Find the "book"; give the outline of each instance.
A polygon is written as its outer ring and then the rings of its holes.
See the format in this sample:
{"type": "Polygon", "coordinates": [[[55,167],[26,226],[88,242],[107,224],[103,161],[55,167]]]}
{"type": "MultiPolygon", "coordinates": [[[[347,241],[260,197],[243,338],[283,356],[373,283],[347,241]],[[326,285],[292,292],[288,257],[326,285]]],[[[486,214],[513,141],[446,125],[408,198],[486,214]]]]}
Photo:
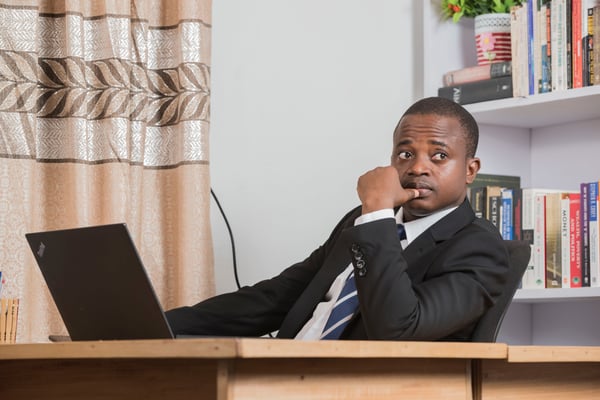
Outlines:
{"type": "Polygon", "coordinates": [[[521,236],[521,180],[520,176],[495,174],[490,174],[480,173],[468,187],[468,197],[476,216],[476,217],[491,220],[488,211],[490,209],[489,204],[488,188],[493,188],[495,195],[499,197],[500,204],[495,204],[499,215],[494,217],[498,228],[505,231],[503,236],[509,237],[520,240],[521,236]],[[502,200],[502,191],[510,191],[510,197],[508,192],[503,195],[508,197],[502,200]],[[506,209],[504,203],[510,202],[510,207],[506,209]]]}
{"type": "Polygon", "coordinates": [[[533,253],[533,263],[535,278],[535,282],[538,288],[546,288],[546,205],[546,193],[538,193],[533,196],[534,206],[533,204],[534,212],[534,225],[533,234],[534,242],[532,251],[533,253]]]}
{"type": "Polygon", "coordinates": [[[438,88],[438,96],[444,98],[452,100],[461,105],[512,97],[513,96],[512,83],[512,76],[506,76],[490,79],[438,88]]]}
{"type": "Polygon", "coordinates": [[[552,89],[552,81],[551,83],[552,71],[550,71],[552,55],[552,49],[550,45],[550,7],[546,1],[542,4],[540,12],[541,16],[540,41],[542,49],[542,72],[539,93],[549,93],[552,89]]]}
{"type": "Polygon", "coordinates": [[[512,188],[513,194],[513,236],[514,240],[523,240],[522,229],[522,188],[512,188]]]}
{"type": "Polygon", "coordinates": [[[506,240],[513,240],[514,236],[513,213],[513,189],[509,188],[501,188],[501,207],[500,211],[501,215],[501,225],[500,223],[502,239],[506,240]]]}
{"type": "Polygon", "coordinates": [[[570,207],[570,211],[569,215],[570,221],[569,225],[570,235],[570,287],[574,288],[581,287],[582,283],[581,258],[581,233],[580,200],[580,193],[572,193],[569,195],[570,207]]]}
{"type": "Polygon", "coordinates": [[[524,3],[520,5],[512,7],[510,11],[511,23],[511,41],[512,75],[513,97],[526,97],[528,94],[529,81],[528,83],[528,52],[527,29],[527,7],[528,3],[524,3]]]}
{"type": "Polygon", "coordinates": [[[566,0],[565,7],[566,12],[565,27],[566,59],[565,57],[566,67],[566,83],[567,89],[573,88],[573,74],[572,55],[573,57],[572,48],[572,0],[566,0]]]}
{"type": "Polygon", "coordinates": [[[600,286],[600,241],[599,243],[600,230],[598,214],[598,181],[594,182],[589,182],[589,216],[588,220],[589,228],[588,227],[589,235],[589,250],[590,286],[596,287],[600,286]]]}
{"type": "Polygon", "coordinates": [[[520,188],[521,184],[521,180],[520,176],[495,174],[478,173],[473,181],[469,186],[471,188],[477,187],[492,186],[497,186],[509,188],[514,189],[520,188]]]}
{"type": "Polygon", "coordinates": [[[544,207],[545,220],[544,225],[545,232],[544,237],[546,288],[558,288],[562,287],[562,269],[561,218],[561,205],[562,193],[549,193],[536,198],[536,207],[544,207]]]}
{"type": "Polygon", "coordinates": [[[571,247],[570,212],[571,206],[570,197],[571,193],[564,192],[560,196],[560,232],[561,254],[561,259],[560,263],[562,272],[561,275],[562,280],[561,285],[562,288],[567,288],[571,287],[571,278],[570,274],[571,270],[571,262],[570,253],[571,247]]]}
{"type": "Polygon", "coordinates": [[[486,202],[487,206],[486,211],[486,218],[495,226],[501,231],[501,214],[500,210],[501,206],[501,193],[502,187],[498,186],[487,186],[486,191],[486,202]]]}
{"type": "Polygon", "coordinates": [[[573,88],[579,88],[583,86],[583,68],[582,45],[582,0],[572,0],[572,54],[573,76],[573,88]]]}
{"type": "Polygon", "coordinates": [[[486,65],[478,65],[447,72],[443,77],[443,86],[451,86],[466,83],[479,81],[504,76],[510,76],[512,72],[512,63],[509,61],[502,61],[498,62],[494,62],[486,65]]]}
{"type": "MultiPolygon", "coordinates": [[[[591,78],[590,85],[600,85],[600,45],[598,45],[598,39],[595,46],[592,46],[592,55],[589,57],[593,60],[593,64],[591,66],[591,71],[590,75],[592,79],[591,78]]],[[[593,7],[593,21],[592,25],[593,29],[592,35],[595,31],[596,35],[596,38],[598,38],[600,31],[600,5],[593,7]]]]}
{"type": "Polygon", "coordinates": [[[586,34],[583,37],[583,52],[584,62],[583,66],[584,70],[583,75],[583,86],[592,86],[595,80],[594,74],[595,68],[595,64],[593,56],[593,40],[594,24],[593,19],[595,7],[584,0],[582,1],[585,3],[583,12],[585,19],[582,23],[582,31],[586,34]]]}
{"type": "Polygon", "coordinates": [[[551,65],[551,71],[552,91],[561,91],[567,89],[567,68],[566,61],[567,53],[566,20],[567,16],[566,9],[566,0],[552,0],[550,4],[551,6],[551,46],[552,50],[551,65]]]}
{"type": "Polygon", "coordinates": [[[522,188],[522,240],[529,241],[531,248],[531,254],[529,264],[522,281],[522,287],[528,289],[541,288],[545,288],[545,193],[560,192],[557,190],[542,188],[522,188]]]}
{"type": "Polygon", "coordinates": [[[580,228],[581,230],[581,255],[582,287],[590,287],[590,264],[589,241],[589,184],[585,183],[580,183],[580,200],[581,208],[580,212],[581,224],[580,228]]]}
{"type": "Polygon", "coordinates": [[[535,28],[534,23],[535,19],[534,16],[537,10],[537,0],[529,0],[527,8],[527,45],[528,67],[528,94],[531,95],[536,94],[538,85],[536,84],[535,69],[535,28]]]}
{"type": "Polygon", "coordinates": [[[474,211],[476,218],[486,218],[486,205],[485,201],[486,197],[486,186],[482,186],[478,187],[474,187],[469,189],[469,200],[474,211]]]}

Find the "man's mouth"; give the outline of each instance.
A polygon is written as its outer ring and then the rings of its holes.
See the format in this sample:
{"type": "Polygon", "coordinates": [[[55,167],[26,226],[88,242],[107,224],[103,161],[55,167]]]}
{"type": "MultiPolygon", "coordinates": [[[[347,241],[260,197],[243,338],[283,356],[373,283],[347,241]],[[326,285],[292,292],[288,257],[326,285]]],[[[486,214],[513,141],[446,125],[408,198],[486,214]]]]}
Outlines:
{"type": "Polygon", "coordinates": [[[405,182],[407,183],[402,183],[403,188],[416,189],[419,191],[419,198],[424,197],[425,197],[430,193],[434,190],[433,189],[430,185],[425,182],[405,182]]]}

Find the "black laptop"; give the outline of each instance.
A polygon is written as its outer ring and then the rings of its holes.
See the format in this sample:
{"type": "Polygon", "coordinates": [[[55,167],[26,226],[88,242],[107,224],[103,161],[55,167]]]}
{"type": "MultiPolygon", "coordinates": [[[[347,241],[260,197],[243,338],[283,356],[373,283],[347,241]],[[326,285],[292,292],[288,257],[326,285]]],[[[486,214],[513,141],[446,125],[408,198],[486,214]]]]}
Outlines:
{"type": "Polygon", "coordinates": [[[118,340],[174,338],[159,301],[125,224],[112,224],[80,228],[31,233],[25,235],[52,296],[68,331],[71,340],[118,340]]]}

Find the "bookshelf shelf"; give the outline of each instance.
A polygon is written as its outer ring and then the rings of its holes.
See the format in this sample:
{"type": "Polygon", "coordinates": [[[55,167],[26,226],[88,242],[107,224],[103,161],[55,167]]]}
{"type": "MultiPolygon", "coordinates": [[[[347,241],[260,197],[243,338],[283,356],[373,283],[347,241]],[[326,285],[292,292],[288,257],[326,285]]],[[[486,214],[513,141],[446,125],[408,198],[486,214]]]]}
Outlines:
{"type": "Polygon", "coordinates": [[[546,303],[572,301],[579,301],[600,299],[600,287],[583,287],[581,288],[547,289],[519,289],[515,295],[513,301],[516,303],[546,303]]]}
{"type": "Polygon", "coordinates": [[[536,128],[559,125],[600,118],[600,86],[590,86],[581,88],[563,91],[540,94],[522,98],[513,98],[470,104],[465,106],[475,117],[480,124],[485,124],[509,127],[536,128]]]}

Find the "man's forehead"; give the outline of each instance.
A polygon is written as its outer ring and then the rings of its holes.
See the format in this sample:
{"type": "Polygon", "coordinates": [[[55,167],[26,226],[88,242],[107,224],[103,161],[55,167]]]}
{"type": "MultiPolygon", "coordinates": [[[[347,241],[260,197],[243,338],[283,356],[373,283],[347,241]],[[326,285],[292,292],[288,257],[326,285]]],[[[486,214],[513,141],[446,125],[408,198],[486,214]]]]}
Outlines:
{"type": "Polygon", "coordinates": [[[404,116],[400,121],[394,132],[394,141],[420,137],[428,137],[434,140],[446,139],[445,141],[457,138],[465,139],[465,134],[462,129],[459,122],[456,118],[449,116],[441,116],[433,114],[417,114],[404,116]]]}

